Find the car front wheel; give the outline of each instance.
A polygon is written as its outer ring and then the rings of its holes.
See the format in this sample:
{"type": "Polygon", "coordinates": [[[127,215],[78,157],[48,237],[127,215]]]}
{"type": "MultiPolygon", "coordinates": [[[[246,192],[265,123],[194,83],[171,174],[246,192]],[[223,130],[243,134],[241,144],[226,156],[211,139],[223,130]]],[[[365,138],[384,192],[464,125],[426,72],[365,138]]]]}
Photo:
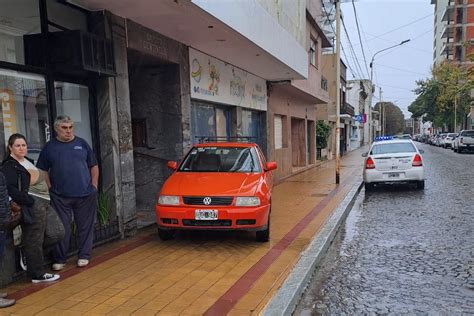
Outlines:
{"type": "Polygon", "coordinates": [[[270,214],[268,220],[267,224],[267,228],[265,230],[259,231],[256,232],[256,241],[259,242],[268,242],[270,239],[270,214]]]}

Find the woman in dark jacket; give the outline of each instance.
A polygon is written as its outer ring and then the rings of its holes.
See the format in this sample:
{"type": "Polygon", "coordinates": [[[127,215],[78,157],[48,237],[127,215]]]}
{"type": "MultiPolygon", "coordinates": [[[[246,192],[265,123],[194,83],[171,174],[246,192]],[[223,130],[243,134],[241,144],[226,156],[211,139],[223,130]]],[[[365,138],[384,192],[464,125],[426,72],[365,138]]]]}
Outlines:
{"type": "MultiPolygon", "coordinates": [[[[7,231],[8,231],[9,217],[9,204],[7,187],[6,182],[4,175],[0,171],[0,269],[1,271],[7,231]]],[[[15,299],[7,299],[7,294],[2,292],[0,294],[0,308],[3,308],[11,306],[15,304],[15,299]]]]}
{"type": "Polygon", "coordinates": [[[56,274],[46,273],[43,254],[43,247],[52,245],[63,238],[64,234],[64,227],[55,223],[49,223],[51,217],[47,214],[55,214],[55,210],[51,209],[48,189],[41,172],[35,167],[32,160],[26,157],[27,151],[27,145],[25,137],[20,134],[12,134],[8,141],[7,156],[3,163],[2,170],[5,176],[7,183],[8,193],[12,200],[21,206],[22,210],[22,220],[21,224],[23,233],[22,243],[27,262],[27,273],[32,279],[32,283],[49,282],[57,280],[60,276],[56,274]],[[53,224],[55,228],[54,236],[45,235],[46,231],[46,225],[53,224]]]}

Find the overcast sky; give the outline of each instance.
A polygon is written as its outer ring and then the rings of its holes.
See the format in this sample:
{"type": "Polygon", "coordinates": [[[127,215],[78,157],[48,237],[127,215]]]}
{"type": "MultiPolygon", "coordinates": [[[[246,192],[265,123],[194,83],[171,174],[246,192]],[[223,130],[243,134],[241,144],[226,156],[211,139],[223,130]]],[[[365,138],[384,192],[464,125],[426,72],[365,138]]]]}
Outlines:
{"type": "Polygon", "coordinates": [[[354,79],[352,71],[358,79],[362,71],[364,78],[369,78],[370,71],[369,64],[374,54],[378,51],[399,43],[409,38],[411,41],[403,45],[376,55],[374,63],[374,82],[377,86],[375,104],[378,100],[378,86],[382,87],[382,101],[391,101],[401,108],[407,119],[411,114],[407,110],[408,106],[415,100],[416,96],[412,91],[416,86],[415,81],[430,77],[430,71],[433,61],[434,7],[429,0],[356,0],[355,3],[367,65],[366,70],[354,16],[354,10],[350,0],[342,0],[341,8],[346,27],[356,55],[362,70],[356,64],[352,55],[345,35],[342,36],[344,49],[348,58],[341,53],[341,57],[352,69],[347,71],[347,79],[354,79]]]}

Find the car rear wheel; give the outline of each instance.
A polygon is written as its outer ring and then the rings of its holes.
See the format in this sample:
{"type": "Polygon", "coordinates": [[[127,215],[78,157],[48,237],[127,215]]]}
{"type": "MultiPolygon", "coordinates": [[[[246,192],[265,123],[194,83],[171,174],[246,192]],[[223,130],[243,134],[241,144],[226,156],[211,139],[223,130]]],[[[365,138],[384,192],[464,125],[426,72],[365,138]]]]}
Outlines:
{"type": "Polygon", "coordinates": [[[425,181],[423,180],[419,181],[417,181],[416,186],[417,184],[417,189],[422,190],[425,188],[425,181]]]}
{"type": "Polygon", "coordinates": [[[256,232],[256,241],[259,242],[268,242],[270,239],[270,214],[268,220],[267,224],[267,228],[265,230],[259,231],[256,232]]]}
{"type": "Polygon", "coordinates": [[[175,231],[174,230],[170,230],[158,228],[158,234],[160,238],[160,239],[164,241],[173,239],[175,235],[175,231]]]}
{"type": "Polygon", "coordinates": [[[374,188],[374,184],[372,183],[364,183],[365,190],[368,191],[372,191],[374,188]]]}

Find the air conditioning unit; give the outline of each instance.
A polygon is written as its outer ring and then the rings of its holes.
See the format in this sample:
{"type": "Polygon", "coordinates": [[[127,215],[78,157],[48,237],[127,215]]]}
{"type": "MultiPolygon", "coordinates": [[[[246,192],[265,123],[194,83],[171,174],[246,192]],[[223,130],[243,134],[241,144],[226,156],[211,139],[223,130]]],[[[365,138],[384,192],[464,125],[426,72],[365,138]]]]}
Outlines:
{"type": "Polygon", "coordinates": [[[24,35],[25,53],[25,61],[27,65],[42,67],[45,65],[45,59],[44,52],[46,51],[49,56],[49,61],[54,70],[60,72],[85,74],[90,73],[94,73],[99,75],[112,76],[116,75],[112,43],[108,40],[90,33],[75,30],[73,31],[50,32],[48,36],[48,42],[46,43],[44,36],[41,34],[24,35]],[[45,44],[47,49],[43,49],[45,44]]]}

